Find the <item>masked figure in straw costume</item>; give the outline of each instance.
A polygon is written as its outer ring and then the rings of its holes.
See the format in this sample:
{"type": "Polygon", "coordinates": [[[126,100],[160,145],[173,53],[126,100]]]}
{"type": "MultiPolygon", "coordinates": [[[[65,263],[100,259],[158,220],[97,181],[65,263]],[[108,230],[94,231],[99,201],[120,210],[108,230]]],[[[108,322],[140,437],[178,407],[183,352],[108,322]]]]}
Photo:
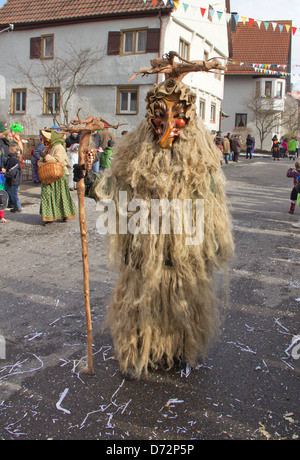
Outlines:
{"type": "Polygon", "coordinates": [[[213,68],[224,68],[214,61],[175,62],[176,53],[172,52],[162,58],[151,61],[152,69],[143,69],[135,74],[164,73],[166,78],[164,82],[150,90],[147,96],[147,116],[137,125],[136,129],[122,138],[116,148],[111,168],[100,177],[90,171],[91,161],[86,161],[86,194],[96,200],[111,199],[117,210],[116,234],[110,234],[109,260],[119,265],[120,275],[113,293],[107,314],[107,318],[122,373],[133,378],[137,378],[160,365],[171,369],[175,360],[185,357],[192,366],[196,366],[203,357],[220,321],[212,281],[214,269],[219,268],[233,255],[232,232],[224,188],[224,177],[220,167],[221,153],[195,113],[195,95],[180,79],[190,71],[207,71],[213,68]],[[128,231],[119,231],[124,222],[124,209],[127,214],[128,231]],[[153,217],[156,204],[160,204],[161,214],[156,221],[153,217]],[[170,219],[165,232],[163,220],[169,212],[170,219]],[[196,237],[191,237],[191,228],[196,229],[196,237]],[[199,222],[203,223],[202,234],[199,230],[199,222]],[[185,220],[190,221],[191,225],[187,226],[185,220]]]}

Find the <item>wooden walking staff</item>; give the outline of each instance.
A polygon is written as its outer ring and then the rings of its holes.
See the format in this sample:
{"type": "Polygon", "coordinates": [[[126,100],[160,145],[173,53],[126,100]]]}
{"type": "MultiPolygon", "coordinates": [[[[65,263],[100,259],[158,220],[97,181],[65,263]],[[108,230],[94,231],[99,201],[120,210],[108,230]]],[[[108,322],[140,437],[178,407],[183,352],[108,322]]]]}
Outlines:
{"type": "MultiPolygon", "coordinates": [[[[93,338],[90,305],[89,276],[88,255],[88,250],[87,233],[85,211],[85,191],[84,176],[77,184],[77,189],[79,209],[79,217],[82,248],[83,269],[84,287],[85,309],[86,315],[87,337],[88,361],[88,373],[92,375],[94,373],[93,366],[92,344],[93,338]]],[[[87,170],[91,169],[95,150],[90,148],[89,147],[90,136],[95,131],[102,130],[105,126],[116,129],[121,125],[114,126],[110,125],[101,118],[97,118],[89,117],[84,120],[79,120],[79,113],[81,109],[79,109],[77,113],[78,120],[72,120],[70,124],[74,125],[70,127],[64,126],[60,126],[60,128],[64,133],[76,132],[80,134],[79,151],[79,155],[78,162],[81,167],[85,167],[83,174],[87,170]],[[84,127],[74,126],[84,124],[86,125],[84,127]]]]}

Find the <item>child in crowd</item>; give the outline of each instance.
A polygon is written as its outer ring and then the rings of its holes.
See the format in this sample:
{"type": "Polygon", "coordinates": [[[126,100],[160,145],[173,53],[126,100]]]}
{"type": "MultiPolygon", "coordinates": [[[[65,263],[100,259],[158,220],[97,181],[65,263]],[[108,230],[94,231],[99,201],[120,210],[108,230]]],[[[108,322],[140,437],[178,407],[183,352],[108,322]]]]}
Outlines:
{"type": "Polygon", "coordinates": [[[294,190],[298,180],[298,176],[300,176],[300,161],[296,161],[293,167],[288,169],[287,173],[287,177],[292,178],[293,178],[293,183],[294,187],[290,195],[290,197],[291,203],[289,212],[290,214],[294,214],[296,204],[297,196],[297,192],[295,195],[295,190],[294,190]]]}
{"type": "Polygon", "coordinates": [[[107,146],[102,153],[100,161],[100,170],[103,171],[106,169],[110,168],[113,155],[114,152],[113,151],[114,142],[111,140],[109,140],[107,146]]]}
{"type": "MultiPolygon", "coordinates": [[[[290,197],[292,203],[294,203],[294,210],[297,203],[300,207],[300,174],[297,178],[297,181],[295,185],[292,190],[290,197]]],[[[293,214],[294,212],[295,211],[291,212],[289,212],[293,214]]]]}
{"type": "Polygon", "coordinates": [[[2,169],[0,172],[0,191],[2,190],[0,198],[0,222],[2,223],[6,223],[5,215],[5,211],[4,210],[7,204],[7,200],[5,196],[2,197],[2,193],[4,196],[4,192],[5,186],[4,187],[5,181],[5,179],[3,173],[6,170],[2,169]]]}

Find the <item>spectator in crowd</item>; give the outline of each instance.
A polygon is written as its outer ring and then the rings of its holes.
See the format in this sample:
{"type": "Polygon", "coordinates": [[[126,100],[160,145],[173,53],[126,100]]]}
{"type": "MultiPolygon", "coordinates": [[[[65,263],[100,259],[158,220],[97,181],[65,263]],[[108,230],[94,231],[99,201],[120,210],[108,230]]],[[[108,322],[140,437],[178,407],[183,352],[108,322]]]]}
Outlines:
{"type": "Polygon", "coordinates": [[[289,213],[294,214],[297,198],[297,194],[295,194],[295,192],[294,188],[297,184],[298,177],[300,174],[300,161],[296,161],[293,167],[288,169],[286,176],[293,179],[293,188],[290,195],[290,199],[291,201],[289,213]]]}
{"type": "Polygon", "coordinates": [[[76,132],[72,132],[66,139],[65,143],[67,148],[71,147],[71,145],[76,143],[78,144],[80,139],[80,135],[76,132]]]}
{"type": "Polygon", "coordinates": [[[235,135],[232,141],[232,149],[234,153],[233,160],[235,162],[239,162],[239,158],[242,146],[241,140],[239,135],[235,135]]]}

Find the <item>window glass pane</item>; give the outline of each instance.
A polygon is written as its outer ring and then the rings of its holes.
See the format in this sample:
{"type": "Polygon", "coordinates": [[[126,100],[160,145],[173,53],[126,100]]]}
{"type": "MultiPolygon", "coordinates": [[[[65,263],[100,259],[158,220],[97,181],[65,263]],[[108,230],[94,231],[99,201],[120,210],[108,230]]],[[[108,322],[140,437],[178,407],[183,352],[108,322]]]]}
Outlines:
{"type": "Polygon", "coordinates": [[[215,121],[215,105],[211,105],[211,121],[215,121]]]}
{"type": "Polygon", "coordinates": [[[53,96],[52,92],[47,92],[47,112],[52,112],[53,108],[53,100],[52,96],[53,96]]]}
{"type": "Polygon", "coordinates": [[[277,85],[277,97],[282,98],[282,89],[283,85],[282,82],[278,82],[277,85]]]}
{"type": "Polygon", "coordinates": [[[60,94],[59,92],[55,92],[54,95],[54,100],[55,106],[54,104],[55,110],[57,113],[59,109],[59,104],[60,94]]]}
{"type": "Polygon", "coordinates": [[[53,37],[45,37],[44,40],[44,57],[52,57],[53,55],[53,37]]]}
{"type": "Polygon", "coordinates": [[[247,125],[247,114],[236,114],[236,127],[246,127],[247,125]]]}
{"type": "Polygon", "coordinates": [[[22,94],[22,101],[21,110],[24,111],[25,111],[26,107],[26,92],[24,91],[20,94],[22,94]]]}
{"type": "Polygon", "coordinates": [[[20,111],[20,92],[15,92],[15,111],[20,111]]]}
{"type": "Polygon", "coordinates": [[[128,93],[126,92],[121,92],[120,95],[121,100],[120,103],[120,107],[121,111],[127,111],[128,109],[128,93]]]}
{"type": "Polygon", "coordinates": [[[132,112],[136,112],[137,110],[137,92],[131,92],[130,95],[131,95],[130,104],[130,111],[132,112]]]}
{"type": "Polygon", "coordinates": [[[272,83],[273,82],[266,82],[265,87],[265,93],[266,97],[271,97],[272,83]]]}
{"type": "Polygon", "coordinates": [[[199,116],[202,120],[204,117],[204,109],[205,105],[204,101],[200,100],[200,107],[199,112],[199,116]]]}
{"type": "Polygon", "coordinates": [[[145,52],[146,50],[146,35],[147,37],[146,31],[138,31],[137,34],[137,52],[145,52]]]}
{"type": "Polygon", "coordinates": [[[133,45],[134,33],[132,32],[126,32],[124,35],[124,52],[127,53],[133,52],[133,45]]]}

